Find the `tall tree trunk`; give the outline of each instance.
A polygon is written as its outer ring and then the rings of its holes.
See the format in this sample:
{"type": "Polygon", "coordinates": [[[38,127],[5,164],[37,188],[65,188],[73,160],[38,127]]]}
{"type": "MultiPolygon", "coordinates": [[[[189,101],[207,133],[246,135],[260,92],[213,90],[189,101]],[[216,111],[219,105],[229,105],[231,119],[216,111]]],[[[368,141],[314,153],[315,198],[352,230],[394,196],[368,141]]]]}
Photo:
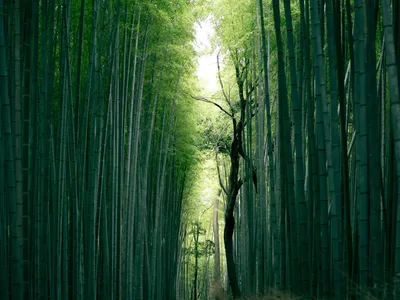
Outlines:
{"type": "MultiPolygon", "coordinates": [[[[275,201],[275,177],[274,170],[275,172],[274,161],[274,148],[272,142],[271,114],[270,99],[269,94],[268,61],[267,42],[265,30],[264,17],[263,0],[258,0],[258,5],[260,18],[261,37],[262,55],[262,64],[264,72],[263,75],[263,87],[264,103],[267,116],[267,140],[268,162],[267,168],[268,168],[269,196],[270,202],[271,226],[270,235],[274,234],[276,231],[274,224],[275,216],[276,213],[274,205],[275,201]]],[[[274,256],[274,269],[276,269],[278,262],[274,256]]],[[[263,153],[260,153],[260,160],[263,160],[264,156],[263,153]]],[[[274,244],[274,253],[277,253],[275,248],[276,244],[274,244]]],[[[262,288],[262,292],[266,289],[266,285],[262,288]]],[[[273,284],[276,284],[276,281],[272,280],[273,284]]],[[[274,274],[274,278],[276,278],[277,274],[271,273],[274,274]]],[[[264,114],[262,111],[262,115],[264,114]]],[[[260,183],[263,184],[264,182],[260,183]]]]}
{"type": "Polygon", "coordinates": [[[234,260],[233,245],[233,234],[235,225],[234,210],[238,193],[242,185],[242,180],[238,178],[239,168],[239,153],[241,146],[242,133],[243,129],[243,125],[240,120],[238,125],[236,119],[232,118],[234,131],[234,135],[230,151],[230,162],[231,164],[229,178],[227,192],[228,192],[227,199],[227,204],[225,212],[225,219],[224,238],[228,278],[232,291],[233,298],[236,299],[241,297],[241,292],[240,290],[236,272],[236,268],[234,260]]]}
{"type": "MultiPolygon", "coordinates": [[[[391,121],[393,129],[393,133],[396,164],[395,173],[396,171],[397,187],[400,187],[400,108],[400,103],[398,82],[399,82],[397,70],[397,59],[394,44],[394,39],[391,14],[388,1],[386,0],[382,0],[381,3],[382,7],[383,23],[385,38],[386,63],[388,71],[388,79],[390,94],[390,101],[391,121]]],[[[395,228],[396,243],[395,258],[395,274],[400,273],[400,197],[400,193],[397,191],[397,218],[395,228]]],[[[396,291],[400,291],[400,289],[397,283],[396,291]]]]}
{"type": "Polygon", "coordinates": [[[214,257],[214,280],[216,281],[220,280],[221,275],[219,274],[221,273],[220,268],[220,254],[219,233],[219,221],[218,217],[219,209],[219,198],[221,194],[221,189],[219,189],[216,195],[214,200],[213,219],[213,231],[215,248],[214,257]]]}

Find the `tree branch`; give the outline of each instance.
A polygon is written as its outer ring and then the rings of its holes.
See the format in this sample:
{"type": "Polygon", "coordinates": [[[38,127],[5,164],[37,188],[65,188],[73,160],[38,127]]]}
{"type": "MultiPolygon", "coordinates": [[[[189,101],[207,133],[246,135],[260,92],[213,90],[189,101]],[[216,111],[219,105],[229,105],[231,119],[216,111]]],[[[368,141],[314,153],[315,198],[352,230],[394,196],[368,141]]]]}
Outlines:
{"type": "Polygon", "coordinates": [[[223,95],[231,110],[231,111],[233,115],[233,108],[229,99],[226,94],[223,83],[221,77],[220,67],[219,58],[219,54],[218,52],[217,59],[218,75],[218,77],[221,88],[223,95]]]}
{"type": "Polygon", "coordinates": [[[218,162],[218,158],[217,154],[218,155],[217,151],[215,152],[216,158],[216,162],[218,174],[219,182],[222,189],[226,195],[228,195],[227,191],[222,181],[221,174],[220,175],[220,170],[218,162]]]}
{"type": "Polygon", "coordinates": [[[246,59],[245,58],[245,62],[243,67],[240,73],[240,78],[242,78],[244,74],[247,69],[249,64],[250,64],[250,60],[246,59]]]}
{"type": "Polygon", "coordinates": [[[232,114],[228,112],[218,104],[215,102],[204,97],[197,97],[192,95],[188,93],[187,93],[190,97],[198,101],[202,101],[208,103],[214,104],[216,106],[222,111],[230,117],[233,118],[233,116],[232,114]]]}
{"type": "Polygon", "coordinates": [[[248,91],[249,96],[251,93],[252,95],[252,93],[258,85],[258,77],[257,77],[254,84],[250,86],[249,90],[248,91]]]}

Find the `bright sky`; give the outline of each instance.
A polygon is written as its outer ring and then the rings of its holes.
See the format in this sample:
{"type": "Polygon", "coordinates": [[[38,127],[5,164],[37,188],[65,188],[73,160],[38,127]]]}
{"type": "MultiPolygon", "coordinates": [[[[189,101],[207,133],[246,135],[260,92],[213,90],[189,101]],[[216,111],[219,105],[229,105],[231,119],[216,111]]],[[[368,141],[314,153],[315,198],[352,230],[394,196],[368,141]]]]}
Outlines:
{"type": "Polygon", "coordinates": [[[208,94],[214,93],[218,88],[217,81],[217,55],[218,49],[216,49],[211,55],[207,55],[203,53],[209,53],[212,49],[210,41],[215,31],[209,18],[204,21],[195,24],[196,36],[195,48],[200,54],[198,61],[198,67],[196,73],[201,83],[205,93],[208,94]]]}

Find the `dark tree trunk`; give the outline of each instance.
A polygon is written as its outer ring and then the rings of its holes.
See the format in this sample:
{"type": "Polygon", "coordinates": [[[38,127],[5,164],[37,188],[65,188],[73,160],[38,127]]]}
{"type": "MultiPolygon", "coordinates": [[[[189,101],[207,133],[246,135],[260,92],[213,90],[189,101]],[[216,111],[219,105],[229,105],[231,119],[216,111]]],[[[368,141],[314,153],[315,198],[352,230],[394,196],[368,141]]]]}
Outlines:
{"type": "Polygon", "coordinates": [[[233,237],[234,223],[235,223],[233,214],[226,213],[225,216],[224,242],[226,251],[227,269],[229,283],[231,287],[232,293],[234,299],[239,298],[241,294],[236,273],[236,269],[235,264],[233,257],[233,240],[232,235],[233,237]]]}
{"type": "Polygon", "coordinates": [[[242,183],[242,181],[238,178],[239,166],[239,154],[241,150],[241,141],[243,126],[241,120],[237,126],[236,121],[233,117],[234,136],[231,147],[230,159],[231,161],[231,166],[229,178],[228,197],[227,207],[225,211],[224,245],[225,243],[228,278],[232,291],[233,299],[239,298],[241,294],[238,282],[233,254],[233,234],[235,222],[234,217],[234,208],[237,196],[242,183]]]}

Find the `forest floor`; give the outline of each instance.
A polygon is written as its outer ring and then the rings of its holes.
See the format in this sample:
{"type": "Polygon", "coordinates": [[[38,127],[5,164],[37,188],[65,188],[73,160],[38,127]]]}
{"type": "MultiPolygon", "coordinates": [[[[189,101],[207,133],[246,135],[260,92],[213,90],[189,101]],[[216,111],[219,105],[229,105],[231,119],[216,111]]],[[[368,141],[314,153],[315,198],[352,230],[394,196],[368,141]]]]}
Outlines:
{"type": "MultiPolygon", "coordinates": [[[[312,298],[304,296],[295,295],[292,293],[276,290],[270,290],[267,295],[261,296],[244,296],[239,299],[242,300],[313,300],[317,298],[312,298]]],[[[221,282],[217,281],[212,284],[210,291],[210,295],[217,300],[228,300],[233,299],[228,296],[226,292],[222,286],[221,282]]],[[[354,291],[354,294],[358,296],[356,297],[361,300],[381,300],[383,297],[374,296],[371,292],[365,291],[359,289],[358,291],[354,291]]],[[[384,297],[385,300],[388,297],[384,297]]],[[[343,297],[344,299],[347,297],[343,297]]]]}

